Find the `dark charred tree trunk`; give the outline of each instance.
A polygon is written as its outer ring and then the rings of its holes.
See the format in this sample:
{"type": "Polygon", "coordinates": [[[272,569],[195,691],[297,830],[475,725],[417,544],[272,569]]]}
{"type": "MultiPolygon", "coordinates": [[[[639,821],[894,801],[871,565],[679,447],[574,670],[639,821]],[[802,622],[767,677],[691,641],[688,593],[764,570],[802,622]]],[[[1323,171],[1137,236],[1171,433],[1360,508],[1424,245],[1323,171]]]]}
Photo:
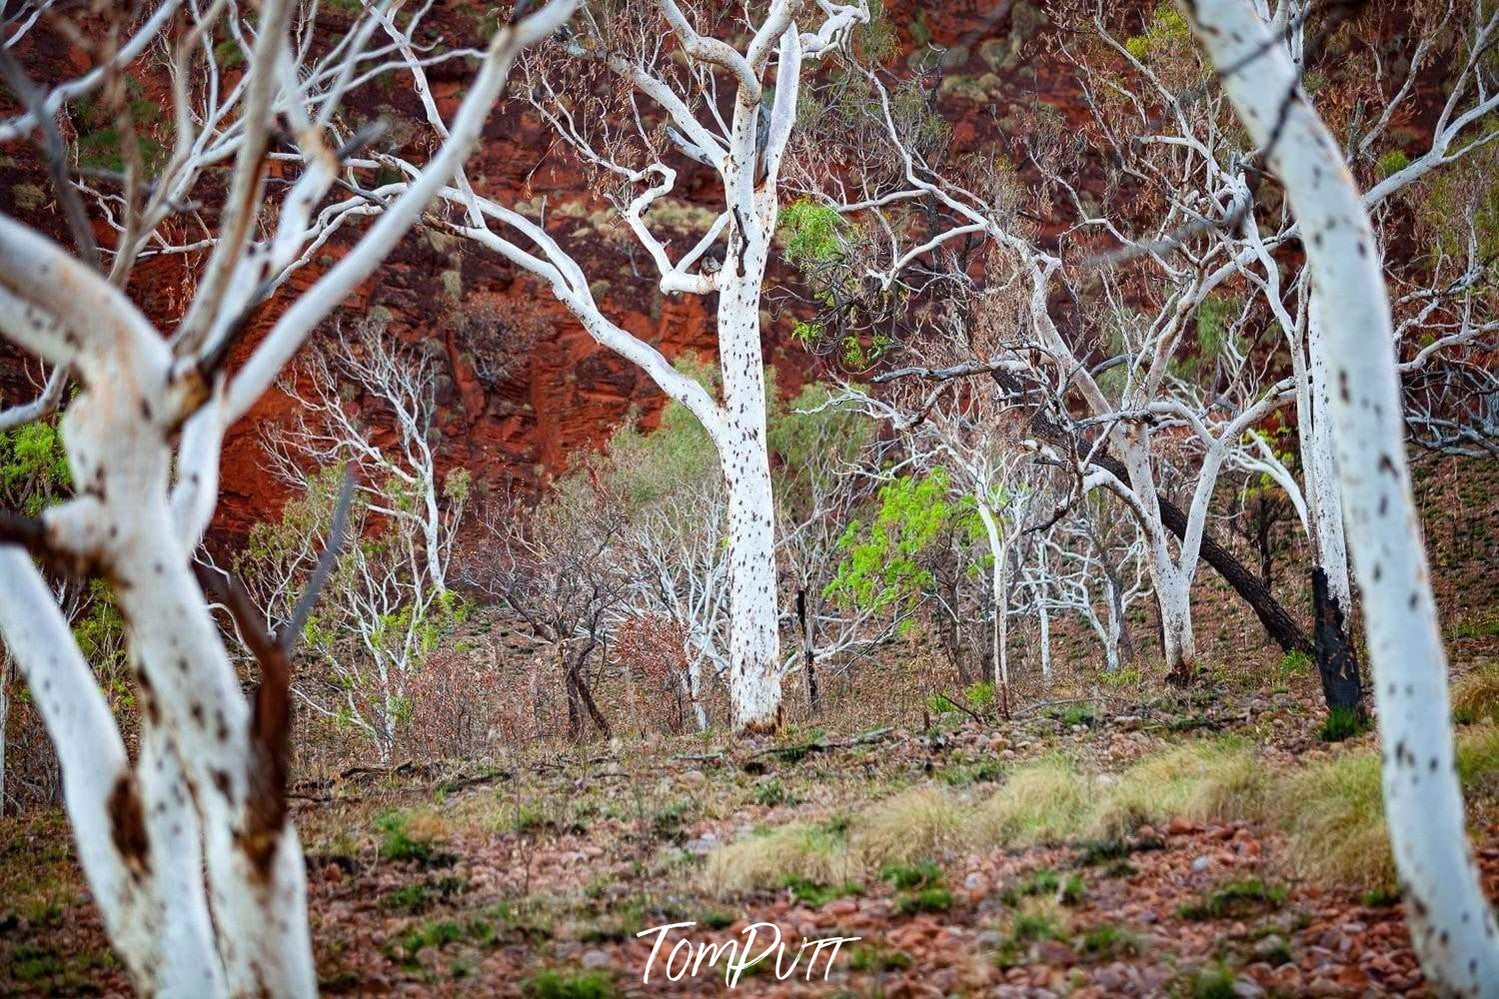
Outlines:
{"type": "Polygon", "coordinates": [[[1312,573],[1317,665],[1328,710],[1344,709],[1352,711],[1360,718],[1366,717],[1360,670],[1356,652],[1349,638],[1344,611],[1328,590],[1326,574],[1321,566],[1314,566],[1312,573]]]}
{"type": "Polygon", "coordinates": [[[1272,573],[1273,565],[1270,537],[1275,522],[1269,515],[1266,505],[1261,501],[1256,521],[1256,542],[1260,559],[1260,575],[1267,590],[1273,587],[1272,573]]]}
{"type": "Polygon", "coordinates": [[[804,664],[806,675],[807,689],[810,712],[815,715],[819,712],[820,696],[815,667],[815,640],[813,619],[808,612],[806,591],[803,587],[796,592],[796,609],[802,631],[804,664]]]}

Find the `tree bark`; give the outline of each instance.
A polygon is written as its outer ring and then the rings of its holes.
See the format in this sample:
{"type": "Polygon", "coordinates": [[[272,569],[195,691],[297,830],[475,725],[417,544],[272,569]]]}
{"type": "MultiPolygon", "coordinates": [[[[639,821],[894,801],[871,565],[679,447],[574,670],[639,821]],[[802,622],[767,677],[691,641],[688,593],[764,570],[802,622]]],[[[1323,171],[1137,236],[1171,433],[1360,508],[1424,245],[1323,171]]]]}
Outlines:
{"type": "Polygon", "coordinates": [[[1336,596],[1330,592],[1327,575],[1319,564],[1312,570],[1314,616],[1317,651],[1317,665],[1327,706],[1330,711],[1341,709],[1352,711],[1360,718],[1366,717],[1363,701],[1363,689],[1357,657],[1347,632],[1343,610],[1336,596]]]}
{"type": "Polygon", "coordinates": [[[820,703],[820,694],[815,669],[815,639],[812,620],[808,613],[806,590],[803,588],[798,590],[796,597],[796,607],[803,638],[803,654],[810,711],[814,715],[818,714],[820,703]]]}
{"type": "Polygon", "coordinates": [[[1325,333],[1332,434],[1355,575],[1363,603],[1381,740],[1384,812],[1412,941],[1430,987],[1438,995],[1499,996],[1499,934],[1467,838],[1451,719],[1446,657],[1408,468],[1402,398],[1389,298],[1380,252],[1366,209],[1337,142],[1300,90],[1300,73],[1283,44],[1244,0],[1179,0],[1253,143],[1265,151],[1265,163],[1281,182],[1298,223],[1316,293],[1313,300],[1325,333]]]}

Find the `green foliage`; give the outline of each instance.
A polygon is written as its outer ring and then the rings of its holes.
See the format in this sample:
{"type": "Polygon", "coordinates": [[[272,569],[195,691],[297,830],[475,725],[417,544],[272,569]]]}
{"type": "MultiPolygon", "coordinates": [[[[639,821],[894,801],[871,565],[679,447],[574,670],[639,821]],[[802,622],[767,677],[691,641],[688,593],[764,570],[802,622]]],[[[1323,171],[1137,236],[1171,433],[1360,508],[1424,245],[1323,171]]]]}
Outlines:
{"type": "Polygon", "coordinates": [[[61,437],[54,420],[27,423],[7,431],[0,431],[0,496],[8,507],[21,510],[32,517],[39,514],[73,486],[61,437]]]}
{"type": "Polygon", "coordinates": [[[947,532],[957,530],[977,538],[980,525],[971,499],[952,500],[947,471],[939,466],[924,476],[902,475],[881,487],[877,496],[878,509],[870,524],[854,519],[847,527],[838,547],[845,554],[824,594],[843,605],[878,611],[890,608],[914,610],[935,580],[921,557],[947,532]]]}
{"type": "Polygon", "coordinates": [[[1356,737],[1370,730],[1372,724],[1367,717],[1354,708],[1338,706],[1330,709],[1327,717],[1319,728],[1318,735],[1325,742],[1338,742],[1356,737]]]}
{"type": "Polygon", "coordinates": [[[1402,898],[1399,888],[1393,885],[1382,885],[1367,890],[1361,894],[1360,899],[1361,904],[1370,908],[1385,908],[1390,907],[1400,902],[1402,898]]]}
{"type": "Polygon", "coordinates": [[[807,198],[801,198],[782,208],[780,215],[780,230],[778,234],[785,246],[785,256],[789,262],[801,266],[836,262],[845,252],[842,237],[845,224],[837,210],[807,198]]]}
{"type": "Polygon", "coordinates": [[[1312,670],[1315,664],[1311,656],[1305,652],[1298,650],[1292,650],[1285,653],[1280,660],[1278,666],[1278,674],[1284,678],[1303,676],[1308,675],[1312,670]]]}
{"type": "Polygon", "coordinates": [[[982,713],[992,708],[996,701],[996,689],[993,683],[986,681],[978,681],[966,689],[965,696],[971,706],[982,713]]]}
{"type": "Polygon", "coordinates": [[[521,982],[521,993],[528,999],[612,999],[618,992],[611,978],[602,972],[591,971],[566,973],[554,970],[545,970],[521,982]]]}
{"type": "Polygon", "coordinates": [[[1196,312],[1198,346],[1203,359],[1216,357],[1222,349],[1233,321],[1240,313],[1242,306],[1237,299],[1217,293],[1207,296],[1198,306],[1196,312]]]}
{"type": "Polygon", "coordinates": [[[910,864],[886,865],[881,871],[880,877],[899,890],[910,890],[940,884],[944,878],[944,874],[940,866],[928,859],[922,859],[910,864]]]}
{"type": "Polygon", "coordinates": [[[892,907],[892,915],[899,917],[924,913],[938,913],[948,911],[954,904],[954,896],[948,888],[941,886],[930,886],[897,897],[892,907]]]}
{"type": "Polygon", "coordinates": [[[1131,930],[1110,924],[1106,924],[1086,930],[1081,939],[1083,953],[1093,956],[1116,957],[1139,954],[1142,948],[1139,936],[1131,930]]]}
{"type": "Polygon", "coordinates": [[[1399,172],[1409,166],[1410,160],[1404,152],[1397,149],[1389,151],[1379,158],[1377,165],[1379,176],[1383,179],[1399,172]]]}
{"type": "Polygon", "coordinates": [[[430,861],[435,853],[432,841],[414,835],[409,830],[409,816],[403,812],[391,811],[383,814],[376,819],[376,830],[381,836],[381,854],[388,859],[397,861],[412,860],[422,863],[430,861]]]}
{"type": "Polygon", "coordinates": [[[1193,921],[1243,917],[1265,909],[1278,909],[1286,903],[1287,893],[1283,887],[1270,885],[1256,878],[1228,882],[1214,889],[1195,902],[1183,905],[1177,910],[1181,918],[1193,921]]]}
{"type": "Polygon", "coordinates": [[[72,107],[78,135],[75,150],[80,166],[122,173],[126,170],[126,134],[120,130],[122,113],[128,116],[143,168],[149,178],[167,161],[166,149],[153,133],[163,120],[162,106],[149,98],[139,80],[129,76],[124,79],[124,107],[103,104],[98,97],[91,95],[78,100],[72,107]]]}
{"type": "Polygon", "coordinates": [[[1156,9],[1145,33],[1126,39],[1126,48],[1135,59],[1143,62],[1158,54],[1191,43],[1190,27],[1185,17],[1170,3],[1161,3],[1156,9]]]}
{"type": "Polygon", "coordinates": [[[1214,963],[1198,969],[1190,978],[1188,983],[1192,999],[1234,999],[1238,994],[1235,987],[1237,979],[1233,969],[1222,963],[1214,963]]]}
{"type": "Polygon", "coordinates": [[[794,900],[815,909],[841,898],[860,895],[863,890],[858,883],[850,882],[827,884],[804,878],[793,877],[787,879],[784,886],[794,900]]]}

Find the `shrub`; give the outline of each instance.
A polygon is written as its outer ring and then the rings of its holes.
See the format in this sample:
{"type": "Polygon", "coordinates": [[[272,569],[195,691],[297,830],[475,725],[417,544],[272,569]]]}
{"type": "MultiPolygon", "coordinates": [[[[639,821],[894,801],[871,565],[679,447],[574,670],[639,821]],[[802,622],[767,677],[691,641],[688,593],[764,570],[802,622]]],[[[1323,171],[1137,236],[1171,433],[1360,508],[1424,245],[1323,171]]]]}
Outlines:
{"type": "Polygon", "coordinates": [[[863,867],[850,852],[845,836],[824,826],[797,823],[760,835],[754,835],[718,850],[708,858],[704,876],[709,887],[718,892],[755,889],[772,889],[786,886],[794,879],[821,884],[844,883],[859,877],[863,867]]]}
{"type": "Polygon", "coordinates": [[[1472,671],[1456,681],[1452,688],[1453,719],[1460,724],[1470,724],[1487,719],[1499,723],[1499,667],[1491,665],[1472,671]]]}
{"type": "Polygon", "coordinates": [[[1246,745],[1237,739],[1223,738],[1184,743],[1167,751],[1141,760],[1104,788],[1086,825],[1086,835],[1101,839],[1125,835],[1144,823],[1159,824],[1177,816],[1198,821],[1211,819],[1232,820],[1254,818],[1264,812],[1270,784],[1263,767],[1246,745]]]}
{"type": "Polygon", "coordinates": [[[1370,729],[1371,723],[1368,718],[1357,709],[1344,706],[1338,706],[1331,709],[1317,732],[1323,742],[1339,742],[1359,736],[1370,729]]]}
{"type": "Polygon", "coordinates": [[[1076,833],[1087,805],[1088,791],[1086,783],[1066,757],[1055,754],[1017,768],[993,795],[978,806],[972,821],[973,844],[979,848],[1022,847],[1059,841],[1076,833]]]}
{"type": "Polygon", "coordinates": [[[853,825],[850,839],[853,847],[866,863],[873,865],[910,863],[918,859],[944,855],[961,845],[966,825],[965,815],[959,802],[949,794],[932,788],[916,788],[885,800],[863,813],[853,825]]]}

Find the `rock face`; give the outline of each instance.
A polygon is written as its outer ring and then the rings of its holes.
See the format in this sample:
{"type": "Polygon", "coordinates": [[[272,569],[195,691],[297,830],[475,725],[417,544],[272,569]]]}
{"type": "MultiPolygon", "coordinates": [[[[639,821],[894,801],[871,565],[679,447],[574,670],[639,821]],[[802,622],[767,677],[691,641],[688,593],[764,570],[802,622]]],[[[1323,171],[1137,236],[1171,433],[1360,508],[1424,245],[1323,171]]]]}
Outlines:
{"type": "MultiPolygon", "coordinates": [[[[570,455],[597,446],[634,412],[647,427],[657,419],[665,397],[635,368],[596,344],[538,282],[479,246],[430,229],[414,232],[320,335],[337,336],[341,324],[378,321],[417,350],[440,354],[439,413],[435,425],[444,462],[470,469],[481,489],[533,488],[567,467],[570,455]]],[[[482,148],[469,163],[469,175],[483,191],[569,221],[556,232],[582,259],[608,316],[673,359],[688,351],[715,355],[712,302],[693,297],[664,298],[644,275],[648,263],[567,152],[555,147],[545,123],[513,102],[489,123],[482,148]]],[[[942,105],[959,147],[971,147],[1023,122],[1039,99],[1064,106],[1073,100],[1076,85],[1038,70],[1037,43],[1049,27],[1038,3],[959,0],[935,6],[904,0],[886,5],[889,22],[912,60],[930,44],[945,49],[942,105]]],[[[260,441],[266,426],[286,418],[293,403],[273,390],[234,431],[226,444],[215,533],[221,538],[241,537],[253,523],[277,515],[287,489],[266,472],[260,441]]],[[[0,160],[0,208],[64,238],[60,219],[36,160],[17,143],[0,160]]],[[[159,326],[168,331],[182,315],[201,260],[173,257],[141,263],[128,292],[159,326]]],[[[765,353],[782,391],[795,391],[816,372],[816,361],[790,336],[794,317],[783,293],[792,275],[774,267],[764,332],[765,353]]],[[[683,161],[677,198],[657,210],[662,226],[707,214],[717,195],[715,177],[683,161]]],[[[395,137],[416,133],[421,111],[410,92],[394,87],[363,97],[350,118],[385,116],[395,137]]],[[[88,67],[88,58],[39,30],[21,54],[38,79],[88,67]]],[[[240,355],[264,333],[294,291],[310,284],[341,250],[332,244],[255,316],[240,355]]],[[[14,354],[0,354],[0,397],[8,403],[31,394],[36,365],[28,372],[14,354]]],[[[445,114],[461,97],[462,74],[434,81],[434,91],[445,114]]],[[[454,33],[474,30],[470,14],[441,3],[433,15],[454,33]]],[[[349,15],[330,9],[326,31],[341,31],[349,15]]],[[[145,81],[144,99],[169,103],[145,81]]]]}

